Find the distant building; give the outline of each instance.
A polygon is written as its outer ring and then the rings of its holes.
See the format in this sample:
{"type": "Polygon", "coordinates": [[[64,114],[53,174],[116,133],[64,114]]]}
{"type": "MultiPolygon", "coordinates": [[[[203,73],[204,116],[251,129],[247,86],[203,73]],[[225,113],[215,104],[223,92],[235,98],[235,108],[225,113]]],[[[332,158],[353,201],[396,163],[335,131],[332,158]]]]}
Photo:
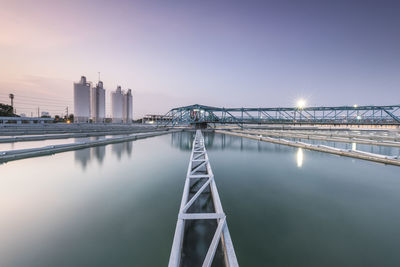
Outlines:
{"type": "Polygon", "coordinates": [[[127,123],[131,123],[132,121],[133,115],[132,117],[133,107],[133,101],[131,89],[128,89],[126,94],[123,95],[123,122],[127,123]]]}
{"type": "Polygon", "coordinates": [[[90,83],[87,82],[85,76],[81,76],[81,78],[80,82],[76,83],[74,83],[74,121],[77,122],[89,122],[90,116],[90,83]]]}
{"type": "MultiPolygon", "coordinates": [[[[99,81],[95,87],[92,87],[92,84],[86,81],[86,77],[82,75],[80,82],[74,84],[74,103],[75,107],[74,122],[89,122],[91,118],[93,122],[110,122],[111,119],[105,119],[105,90],[103,86],[103,82],[99,81]]],[[[112,122],[117,123],[131,123],[133,118],[133,101],[131,89],[128,89],[125,94],[122,90],[119,85],[115,91],[111,93],[112,113],[112,122]]]]}
{"type": "Polygon", "coordinates": [[[92,88],[91,102],[92,106],[92,118],[93,122],[104,122],[105,116],[105,90],[103,87],[103,82],[101,81],[100,80],[96,86],[92,88]]]}
{"type": "Polygon", "coordinates": [[[41,113],[41,117],[46,117],[50,118],[50,113],[45,111],[42,111],[41,113]]]}
{"type": "Polygon", "coordinates": [[[168,116],[160,114],[146,114],[142,119],[142,123],[151,124],[152,124],[164,121],[172,121],[173,117],[174,116],[168,116]]]}
{"type": "Polygon", "coordinates": [[[123,121],[123,110],[124,96],[121,89],[121,86],[118,86],[115,92],[111,92],[112,108],[112,122],[115,123],[122,123],[123,121]]]}

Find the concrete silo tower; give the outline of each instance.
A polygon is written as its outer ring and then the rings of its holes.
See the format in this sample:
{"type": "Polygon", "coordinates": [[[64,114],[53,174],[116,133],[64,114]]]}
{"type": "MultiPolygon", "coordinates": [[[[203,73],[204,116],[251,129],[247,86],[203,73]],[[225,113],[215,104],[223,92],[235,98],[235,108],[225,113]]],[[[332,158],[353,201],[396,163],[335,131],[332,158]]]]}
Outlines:
{"type": "Polygon", "coordinates": [[[89,122],[90,116],[90,90],[91,84],[86,81],[86,77],[85,76],[81,76],[80,82],[74,83],[74,122],[89,122]]]}
{"type": "Polygon", "coordinates": [[[121,88],[121,86],[117,86],[117,89],[113,92],[111,92],[112,110],[112,122],[115,123],[122,123],[123,121],[123,105],[124,97],[121,88]]]}
{"type": "Polygon", "coordinates": [[[132,93],[131,89],[128,89],[126,93],[123,96],[123,121],[126,123],[130,123],[132,122],[133,114],[133,100],[132,93]]]}
{"type": "Polygon", "coordinates": [[[105,90],[103,87],[103,82],[99,81],[96,86],[92,88],[91,102],[92,104],[92,118],[93,122],[104,122],[105,116],[105,90]]]}

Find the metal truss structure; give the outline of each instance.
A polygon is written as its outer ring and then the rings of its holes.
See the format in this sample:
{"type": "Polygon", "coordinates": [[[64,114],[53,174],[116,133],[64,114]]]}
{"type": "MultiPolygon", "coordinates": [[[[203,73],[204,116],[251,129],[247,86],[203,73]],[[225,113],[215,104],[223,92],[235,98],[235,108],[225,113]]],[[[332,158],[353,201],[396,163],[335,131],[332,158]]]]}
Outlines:
{"type": "Polygon", "coordinates": [[[205,148],[203,134],[197,129],[194,141],[188,169],[179,213],[169,262],[169,267],[187,266],[195,266],[210,267],[214,261],[219,261],[223,265],[231,267],[239,266],[236,257],[226,220],[226,216],[222,207],[207,153],[205,148]],[[205,251],[199,251],[199,248],[209,248],[205,251]],[[207,238],[207,232],[212,234],[207,238]]]}
{"type": "Polygon", "coordinates": [[[160,126],[171,126],[193,124],[210,123],[221,124],[316,124],[373,125],[400,125],[400,105],[380,106],[355,106],[322,107],[286,108],[222,108],[199,105],[194,105],[176,108],[169,111],[164,117],[165,119],[156,122],[160,126]]]}

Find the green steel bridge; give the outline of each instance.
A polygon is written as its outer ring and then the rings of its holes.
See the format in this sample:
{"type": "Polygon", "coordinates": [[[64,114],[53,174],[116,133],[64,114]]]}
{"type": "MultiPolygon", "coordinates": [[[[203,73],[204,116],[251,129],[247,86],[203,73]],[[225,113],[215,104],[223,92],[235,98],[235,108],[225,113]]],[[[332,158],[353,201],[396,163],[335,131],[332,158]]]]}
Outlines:
{"type": "Polygon", "coordinates": [[[352,125],[400,125],[400,105],[376,106],[372,105],[364,106],[356,106],[316,107],[301,107],[255,108],[225,108],[208,106],[197,104],[193,105],[175,108],[171,110],[157,120],[157,125],[162,126],[172,126],[194,124],[236,124],[240,125],[247,124],[309,124],[352,125]]]}

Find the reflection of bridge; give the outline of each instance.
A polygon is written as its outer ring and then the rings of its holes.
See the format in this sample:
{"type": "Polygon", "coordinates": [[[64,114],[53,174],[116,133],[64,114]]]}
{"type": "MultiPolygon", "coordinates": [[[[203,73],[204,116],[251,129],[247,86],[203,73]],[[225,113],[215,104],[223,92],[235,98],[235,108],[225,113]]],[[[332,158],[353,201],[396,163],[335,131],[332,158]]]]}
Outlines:
{"type": "MultiPolygon", "coordinates": [[[[229,151],[241,150],[252,151],[256,151],[260,152],[262,151],[271,150],[271,146],[265,146],[260,142],[254,142],[250,139],[244,137],[240,137],[228,135],[217,134],[213,131],[203,131],[204,137],[204,143],[208,151],[228,150],[229,151]]],[[[187,132],[172,132],[171,135],[171,146],[179,149],[185,151],[192,151],[192,146],[194,133],[190,134],[187,132]]],[[[277,152],[286,150],[284,147],[279,149],[277,152]]]]}
{"type": "Polygon", "coordinates": [[[224,108],[205,106],[196,104],[196,105],[174,108],[163,116],[169,120],[161,119],[156,124],[167,126],[171,125],[206,124],[210,123],[219,124],[307,124],[369,125],[400,125],[400,105],[382,106],[355,106],[322,107],[286,108],[224,108]]]}

